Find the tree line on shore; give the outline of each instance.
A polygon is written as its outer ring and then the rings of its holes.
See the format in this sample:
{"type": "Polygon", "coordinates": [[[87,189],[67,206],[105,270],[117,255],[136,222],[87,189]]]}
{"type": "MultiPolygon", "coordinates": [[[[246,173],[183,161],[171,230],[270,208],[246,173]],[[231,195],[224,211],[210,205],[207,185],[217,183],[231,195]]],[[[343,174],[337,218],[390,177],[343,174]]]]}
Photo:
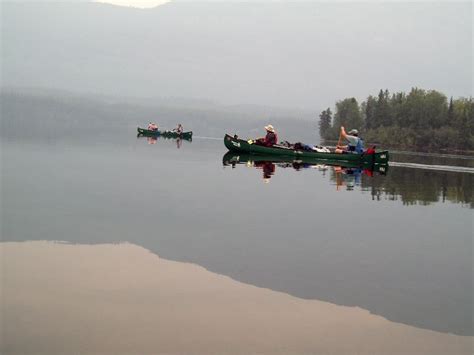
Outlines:
{"type": "Polygon", "coordinates": [[[467,98],[449,99],[443,93],[433,90],[425,90],[413,87],[408,94],[403,92],[391,93],[387,90],[380,90],[378,96],[369,96],[366,100],[359,104],[355,98],[346,98],[336,102],[334,115],[330,108],[323,110],[319,116],[319,130],[321,138],[325,140],[338,140],[341,125],[347,128],[357,128],[366,143],[412,149],[427,150],[474,150],[474,102],[472,97],[467,98]]]}

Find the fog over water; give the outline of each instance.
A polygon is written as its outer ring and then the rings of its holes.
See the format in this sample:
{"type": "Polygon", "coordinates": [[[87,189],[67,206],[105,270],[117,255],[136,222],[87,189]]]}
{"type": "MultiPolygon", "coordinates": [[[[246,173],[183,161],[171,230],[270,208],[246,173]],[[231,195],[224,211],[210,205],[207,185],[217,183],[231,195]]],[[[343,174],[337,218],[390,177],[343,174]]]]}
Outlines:
{"type": "Polygon", "coordinates": [[[207,99],[226,104],[251,104],[305,108],[319,110],[333,105],[336,100],[346,97],[364,98],[386,88],[392,91],[406,91],[414,86],[442,91],[449,96],[472,96],[472,2],[401,2],[366,3],[348,2],[204,2],[172,1],[164,5],[145,10],[94,3],[70,3],[2,2],[2,86],[45,87],[119,96],[148,97],[173,97],[207,99]]]}

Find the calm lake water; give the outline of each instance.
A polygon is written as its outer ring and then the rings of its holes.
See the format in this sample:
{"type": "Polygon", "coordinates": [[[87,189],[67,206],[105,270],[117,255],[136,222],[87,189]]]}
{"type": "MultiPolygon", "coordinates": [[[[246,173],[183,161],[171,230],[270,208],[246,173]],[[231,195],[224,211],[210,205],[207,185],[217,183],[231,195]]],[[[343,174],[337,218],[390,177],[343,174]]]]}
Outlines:
{"type": "MultiPolygon", "coordinates": [[[[2,140],[2,201],[3,303],[3,353],[78,353],[107,352],[142,353],[158,349],[153,341],[161,338],[161,353],[282,352],[311,351],[373,353],[397,352],[395,348],[383,348],[389,329],[373,320],[404,329],[396,343],[416,352],[472,353],[473,326],[473,240],[474,174],[470,171],[427,170],[415,165],[426,163],[427,157],[397,154],[391,159],[400,163],[379,174],[330,167],[251,161],[245,157],[233,157],[235,164],[224,165],[226,150],[221,140],[196,138],[178,145],[174,140],[135,138],[133,130],[115,138],[31,142],[2,140]],[[187,325],[200,329],[201,348],[186,338],[187,325]],[[270,319],[277,319],[296,330],[297,335],[284,328],[277,330],[270,319]],[[158,327],[153,321],[138,322],[159,309],[153,320],[168,319],[158,327]],[[426,339],[421,347],[404,339],[418,331],[414,339],[426,339]],[[107,336],[92,335],[91,329],[96,325],[102,330],[107,336]],[[206,342],[205,328],[219,335],[206,342]],[[335,342],[324,342],[324,331],[334,335],[335,342]],[[348,348],[339,348],[337,337],[342,336],[348,348]],[[206,308],[212,327],[198,310],[206,308]],[[277,350],[271,346],[285,340],[291,338],[277,350]],[[316,309],[320,310],[309,320],[302,319],[316,309]],[[356,339],[364,339],[360,332],[370,339],[361,345],[356,339]],[[308,338],[297,338],[312,328],[308,338]],[[252,333],[258,334],[261,342],[251,339],[252,333]],[[345,318],[352,328],[344,329],[345,318]],[[262,343],[267,335],[271,344],[262,343]],[[292,319],[296,311],[302,318],[292,319]],[[320,323],[309,329],[311,321],[320,323]],[[241,347],[231,347],[235,340],[241,347]]],[[[473,159],[428,158],[430,163],[471,166],[473,159]]]]}

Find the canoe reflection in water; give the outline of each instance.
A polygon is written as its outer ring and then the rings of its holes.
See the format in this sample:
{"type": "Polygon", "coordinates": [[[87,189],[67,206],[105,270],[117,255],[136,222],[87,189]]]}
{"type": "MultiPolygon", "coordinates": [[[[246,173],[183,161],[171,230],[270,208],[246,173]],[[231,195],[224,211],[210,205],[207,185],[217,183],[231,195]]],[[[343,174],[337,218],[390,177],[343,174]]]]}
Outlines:
{"type": "Polygon", "coordinates": [[[263,171],[263,176],[264,182],[268,183],[272,175],[274,175],[276,168],[275,164],[269,161],[264,161],[260,162],[255,162],[254,165],[257,169],[262,169],[263,171]]]}
{"type": "Polygon", "coordinates": [[[361,178],[363,174],[369,176],[373,176],[373,171],[369,169],[363,169],[358,167],[356,168],[346,168],[335,166],[334,168],[336,185],[336,189],[339,191],[343,186],[347,186],[347,190],[353,190],[354,186],[361,185],[361,178]]]}
{"type": "MultiPolygon", "coordinates": [[[[182,145],[183,139],[179,138],[171,138],[160,136],[148,136],[140,135],[141,134],[137,135],[137,138],[140,138],[145,137],[147,142],[149,145],[153,145],[157,143],[158,139],[161,139],[169,141],[169,140],[173,140],[176,142],[176,146],[179,150],[180,149],[182,145]]],[[[186,141],[191,142],[192,142],[192,139],[185,139],[186,141]]]]}
{"type": "Polygon", "coordinates": [[[157,138],[155,137],[147,137],[147,143],[151,145],[154,144],[156,144],[157,140],[157,138]]]}
{"type": "Polygon", "coordinates": [[[360,185],[362,174],[371,177],[375,174],[384,175],[388,172],[388,165],[376,165],[372,167],[362,167],[354,163],[337,161],[309,159],[305,158],[301,159],[292,159],[288,157],[281,157],[273,155],[239,154],[228,152],[222,158],[224,166],[231,166],[235,168],[237,164],[242,164],[262,170],[263,180],[267,184],[275,173],[277,166],[281,168],[292,168],[298,171],[305,169],[316,169],[320,171],[325,175],[327,171],[332,169],[335,175],[336,187],[338,191],[341,187],[346,186],[348,190],[352,190],[355,185],[360,185]]]}

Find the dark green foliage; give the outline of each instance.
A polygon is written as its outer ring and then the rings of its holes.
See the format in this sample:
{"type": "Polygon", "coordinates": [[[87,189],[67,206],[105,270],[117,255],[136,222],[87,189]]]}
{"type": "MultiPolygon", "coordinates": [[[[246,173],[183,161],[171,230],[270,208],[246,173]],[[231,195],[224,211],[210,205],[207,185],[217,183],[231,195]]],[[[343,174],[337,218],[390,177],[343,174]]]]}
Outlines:
{"type": "Polygon", "coordinates": [[[380,90],[377,97],[370,96],[359,106],[354,98],[349,98],[337,102],[333,128],[326,130],[332,134],[321,137],[329,139],[337,139],[340,125],[350,128],[356,128],[361,129],[366,142],[399,147],[427,150],[474,150],[474,101],[470,98],[450,99],[449,103],[445,95],[437,91],[412,88],[408,95],[402,92],[390,94],[388,90],[380,90]]]}
{"type": "Polygon", "coordinates": [[[367,101],[363,103],[365,110],[364,121],[365,119],[365,127],[366,129],[370,129],[374,128],[375,116],[377,101],[373,96],[368,96],[367,101]]]}
{"type": "Polygon", "coordinates": [[[319,133],[321,138],[327,139],[328,137],[329,132],[331,129],[332,117],[332,113],[329,107],[327,110],[323,110],[320,115],[319,118],[320,118],[319,125],[319,133]]]}
{"type": "Polygon", "coordinates": [[[334,123],[331,129],[327,130],[326,136],[321,136],[327,139],[337,139],[339,134],[339,130],[340,126],[344,126],[348,128],[348,129],[355,128],[359,129],[363,123],[363,119],[359,105],[355,98],[348,98],[343,100],[336,103],[336,111],[334,117],[334,123]]]}
{"type": "Polygon", "coordinates": [[[377,101],[375,107],[373,127],[374,128],[387,125],[391,120],[391,112],[389,104],[389,94],[388,89],[384,91],[380,90],[377,101]]]}

